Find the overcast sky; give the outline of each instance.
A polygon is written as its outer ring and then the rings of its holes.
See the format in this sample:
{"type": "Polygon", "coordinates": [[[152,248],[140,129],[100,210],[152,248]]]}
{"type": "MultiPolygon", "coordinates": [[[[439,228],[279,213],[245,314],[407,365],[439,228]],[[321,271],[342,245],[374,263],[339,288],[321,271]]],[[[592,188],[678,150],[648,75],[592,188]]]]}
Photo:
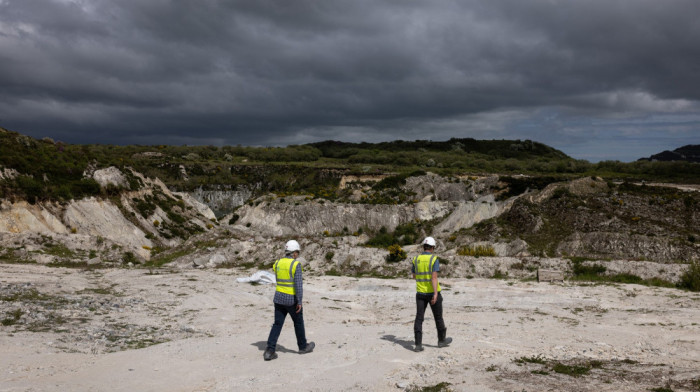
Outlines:
{"type": "Polygon", "coordinates": [[[0,0],[0,126],[39,138],[46,136],[69,143],[261,145],[274,146],[332,140],[367,142],[465,137],[480,139],[529,139],[545,143],[579,159],[629,161],[688,144],[700,144],[700,0],[476,0],[472,1],[290,0],[0,0]]]}

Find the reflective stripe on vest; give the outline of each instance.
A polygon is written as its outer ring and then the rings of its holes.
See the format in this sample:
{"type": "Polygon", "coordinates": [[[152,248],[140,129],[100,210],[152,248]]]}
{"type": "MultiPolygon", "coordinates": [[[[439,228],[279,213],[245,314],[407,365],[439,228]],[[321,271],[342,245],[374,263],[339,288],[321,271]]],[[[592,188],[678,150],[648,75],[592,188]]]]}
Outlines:
{"type": "Polygon", "coordinates": [[[273,268],[276,274],[276,291],[291,295],[295,295],[294,278],[296,267],[299,263],[296,259],[286,258],[286,257],[276,261],[273,268]]]}
{"type": "MultiPolygon", "coordinates": [[[[413,258],[413,262],[415,274],[417,292],[422,293],[433,293],[433,289],[431,281],[434,263],[437,258],[437,255],[426,254],[422,254],[413,258]]],[[[437,289],[439,293],[441,290],[439,283],[438,283],[437,289]]]]}

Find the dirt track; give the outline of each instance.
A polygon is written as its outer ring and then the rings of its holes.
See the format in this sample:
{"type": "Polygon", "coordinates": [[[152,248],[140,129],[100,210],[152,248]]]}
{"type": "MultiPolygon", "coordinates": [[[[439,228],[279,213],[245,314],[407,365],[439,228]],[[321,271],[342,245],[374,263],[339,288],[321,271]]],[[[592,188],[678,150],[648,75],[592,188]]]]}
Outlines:
{"type": "Polygon", "coordinates": [[[318,344],[312,355],[297,355],[291,321],[286,323],[278,344],[279,359],[265,363],[261,357],[272,320],[272,286],[236,283],[235,278],[252,274],[250,270],[193,270],[152,272],[141,269],[112,269],[89,271],[28,265],[0,265],[0,318],[8,321],[0,329],[0,391],[184,391],[279,390],[284,383],[292,390],[338,390],[396,391],[448,383],[453,391],[562,391],[637,391],[669,386],[673,391],[691,391],[700,389],[700,293],[632,285],[574,285],[483,279],[443,279],[445,318],[453,343],[449,348],[437,349],[432,316],[426,314],[425,352],[413,353],[413,282],[408,279],[362,279],[322,276],[305,276],[305,318],[308,338],[318,344]],[[564,373],[578,370],[584,374],[577,376],[564,373]]]}

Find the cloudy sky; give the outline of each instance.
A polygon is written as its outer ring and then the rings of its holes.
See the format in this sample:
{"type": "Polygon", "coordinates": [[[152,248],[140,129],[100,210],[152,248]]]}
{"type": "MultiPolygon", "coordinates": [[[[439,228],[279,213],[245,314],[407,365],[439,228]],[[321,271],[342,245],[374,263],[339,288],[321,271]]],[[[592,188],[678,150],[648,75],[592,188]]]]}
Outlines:
{"type": "Polygon", "coordinates": [[[0,0],[0,126],[40,138],[45,136],[71,143],[261,145],[275,146],[329,140],[378,142],[399,139],[445,140],[456,136],[483,139],[529,139],[545,143],[574,157],[594,162],[609,159],[628,161],[688,144],[700,144],[700,0],[462,0],[458,1],[364,0],[243,0],[0,0]]]}

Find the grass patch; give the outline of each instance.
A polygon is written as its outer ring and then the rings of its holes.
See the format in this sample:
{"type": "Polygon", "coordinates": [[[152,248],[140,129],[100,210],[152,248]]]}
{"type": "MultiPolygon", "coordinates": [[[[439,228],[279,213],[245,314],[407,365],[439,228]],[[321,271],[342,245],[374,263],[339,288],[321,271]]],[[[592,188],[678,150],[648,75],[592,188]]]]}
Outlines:
{"type": "Polygon", "coordinates": [[[24,313],[21,309],[17,309],[6,313],[7,317],[2,320],[1,323],[4,326],[8,326],[16,324],[24,313]]]}
{"type": "Polygon", "coordinates": [[[28,259],[23,259],[16,255],[15,254],[12,249],[7,249],[0,246],[0,262],[11,264],[36,264],[36,261],[28,259]]]}
{"type": "Polygon", "coordinates": [[[467,256],[478,257],[482,256],[487,257],[495,257],[496,255],[494,248],[491,246],[484,246],[478,245],[480,246],[465,246],[461,247],[457,250],[457,254],[461,256],[467,256]]]}
{"type": "MultiPolygon", "coordinates": [[[[597,263],[592,265],[583,263],[588,260],[581,258],[571,258],[573,275],[572,280],[577,281],[602,282],[630,284],[636,284],[648,286],[674,288],[680,286],[658,277],[648,279],[644,279],[636,275],[628,273],[622,273],[606,275],[607,267],[597,263]]],[[[700,269],[698,278],[699,290],[700,288],[700,269]]]]}
{"type": "Polygon", "coordinates": [[[160,267],[177,259],[184,256],[191,254],[195,249],[186,249],[178,250],[165,254],[160,254],[157,256],[152,258],[143,264],[146,268],[160,267]]]}
{"type": "Polygon", "coordinates": [[[27,325],[27,330],[33,332],[47,332],[52,330],[55,332],[66,332],[62,330],[55,329],[56,326],[66,324],[67,320],[62,316],[58,314],[54,313],[48,313],[45,319],[31,323],[32,324],[27,325]]]}
{"type": "Polygon", "coordinates": [[[334,268],[331,269],[325,272],[325,275],[330,276],[342,276],[340,272],[334,268]]]}
{"type": "Polygon", "coordinates": [[[41,293],[34,289],[28,289],[30,290],[25,290],[3,295],[0,296],[0,301],[11,302],[25,301],[30,302],[49,301],[56,298],[41,293]]]}
{"type": "Polygon", "coordinates": [[[546,359],[541,356],[542,355],[536,355],[538,356],[525,357],[525,356],[518,358],[517,358],[512,361],[518,364],[532,363],[541,364],[545,364],[547,363],[546,359]]]}
{"type": "Polygon", "coordinates": [[[560,363],[558,363],[553,366],[552,370],[557,373],[568,375],[574,377],[579,377],[585,375],[589,373],[591,368],[589,366],[575,365],[567,365],[560,363]]]}
{"type": "Polygon", "coordinates": [[[69,249],[63,244],[49,244],[45,246],[44,251],[45,254],[51,255],[63,258],[70,258],[75,256],[75,252],[69,249]]]}
{"type": "Polygon", "coordinates": [[[114,291],[111,287],[109,288],[97,287],[99,288],[86,288],[82,290],[76,292],[76,294],[88,294],[109,295],[115,296],[119,297],[124,295],[114,291]]]}
{"type": "Polygon", "coordinates": [[[81,269],[87,271],[105,268],[99,264],[89,264],[85,261],[60,260],[61,261],[55,261],[45,265],[49,267],[64,268],[81,269]]]}
{"type": "Polygon", "coordinates": [[[415,387],[408,390],[411,392],[448,392],[452,390],[449,387],[451,384],[447,382],[442,382],[432,386],[419,387],[415,387]]]}

